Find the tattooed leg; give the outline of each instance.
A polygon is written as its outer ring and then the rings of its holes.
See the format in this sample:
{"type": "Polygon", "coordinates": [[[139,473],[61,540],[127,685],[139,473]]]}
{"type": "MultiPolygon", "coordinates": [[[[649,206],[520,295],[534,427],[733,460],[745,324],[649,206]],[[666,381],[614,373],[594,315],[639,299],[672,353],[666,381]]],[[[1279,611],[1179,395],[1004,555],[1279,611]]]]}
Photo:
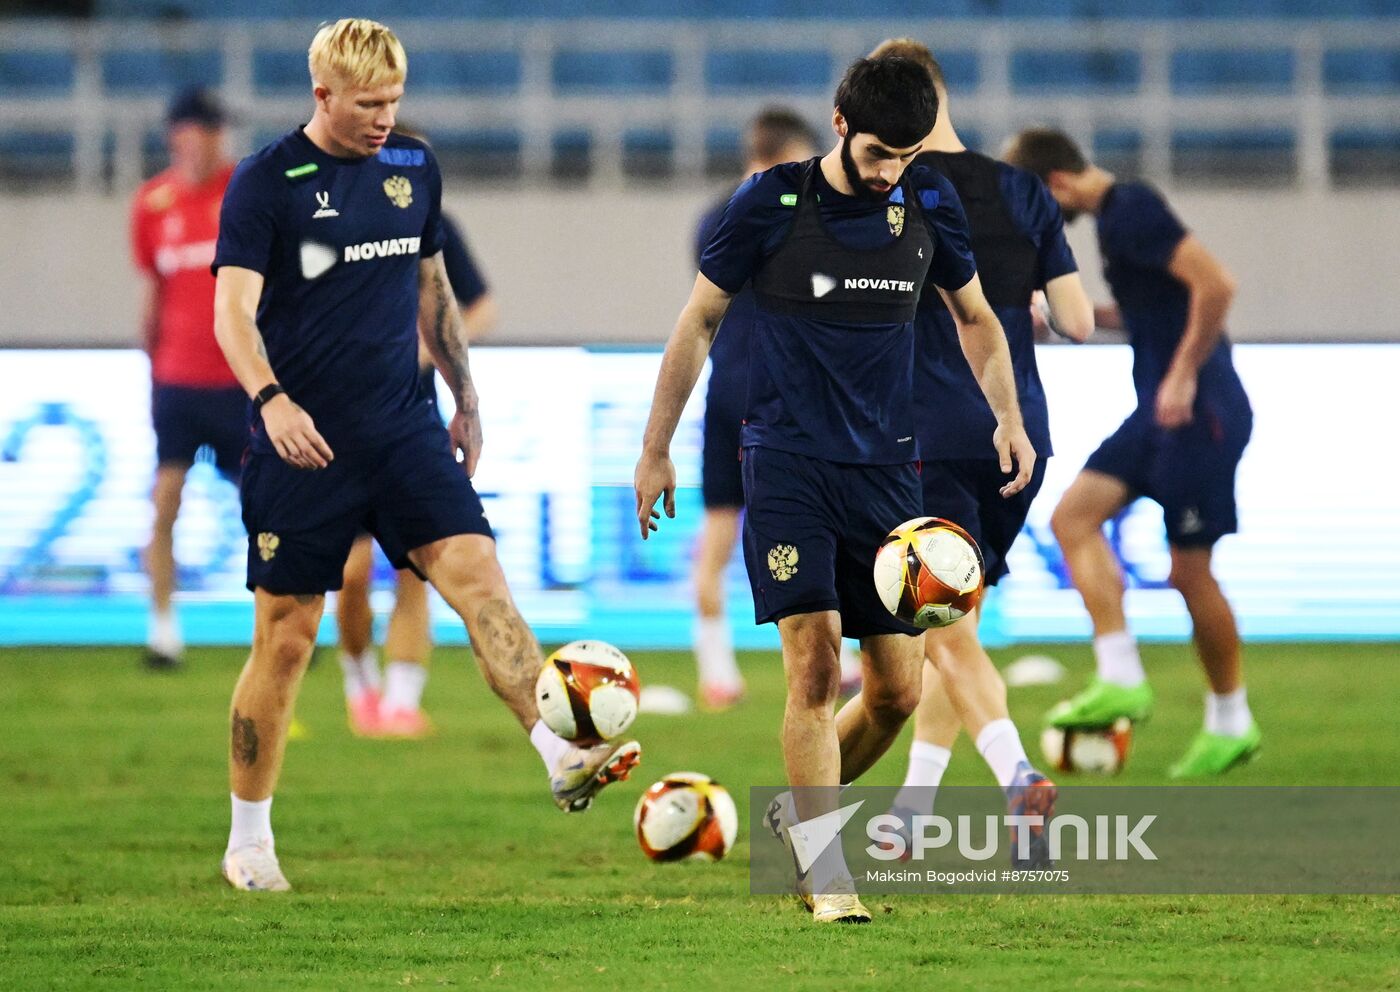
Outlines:
{"type": "Polygon", "coordinates": [[[309,662],[324,603],[324,596],[275,596],[260,589],[255,592],[255,627],[252,651],[235,688],[231,708],[229,749],[231,791],[242,800],[257,801],[270,797],[275,787],[284,753],[287,730],[302,677],[309,662]]]}
{"type": "Polygon", "coordinates": [[[258,738],[255,724],[252,718],[243,716],[234,706],[231,721],[231,751],[233,760],[238,764],[250,768],[256,765],[258,757],[258,738]]]}
{"type": "Polygon", "coordinates": [[[539,718],[534,697],[534,684],[544,660],[537,640],[516,609],[495,554],[495,541],[480,535],[456,535],[412,551],[413,561],[466,624],[477,662],[487,682],[528,732],[539,718]]]}

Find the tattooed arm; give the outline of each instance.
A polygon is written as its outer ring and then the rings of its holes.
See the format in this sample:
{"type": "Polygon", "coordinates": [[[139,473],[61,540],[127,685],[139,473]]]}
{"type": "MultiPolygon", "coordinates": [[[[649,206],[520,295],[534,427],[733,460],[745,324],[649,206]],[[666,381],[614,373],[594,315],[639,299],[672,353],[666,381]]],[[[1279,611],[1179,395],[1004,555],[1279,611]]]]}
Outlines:
{"type": "Polygon", "coordinates": [[[420,260],[419,319],[420,337],[456,400],[457,408],[450,425],[450,433],[469,477],[474,474],[482,445],[482,434],[478,411],[477,393],[471,378],[468,357],[468,335],[449,283],[441,253],[420,260]]]}

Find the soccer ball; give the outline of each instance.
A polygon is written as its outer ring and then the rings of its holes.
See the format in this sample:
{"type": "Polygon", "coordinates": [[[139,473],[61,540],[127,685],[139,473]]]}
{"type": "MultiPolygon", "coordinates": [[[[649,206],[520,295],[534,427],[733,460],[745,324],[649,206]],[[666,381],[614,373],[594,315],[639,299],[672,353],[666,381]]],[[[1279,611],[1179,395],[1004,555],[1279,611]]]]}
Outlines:
{"type": "Polygon", "coordinates": [[[584,747],[593,746],[616,737],[628,729],[637,715],[640,689],[638,677],[629,659],[616,647],[600,641],[579,640],[561,647],[547,658],[536,682],[536,700],[541,720],[557,735],[584,747]]]}
{"type": "Polygon", "coordinates": [[[907,521],[891,531],[877,553],[874,568],[874,581],[883,604],[897,618],[916,627],[931,628],[946,626],[961,618],[977,606],[982,595],[984,570],[981,554],[974,540],[960,527],[950,521],[934,517],[921,517],[907,521]]]}
{"type": "Polygon", "coordinates": [[[1048,764],[1060,771],[1110,775],[1121,771],[1127,759],[1132,742],[1133,724],[1127,717],[1121,717],[1110,726],[1073,728],[1047,727],[1042,733],[1041,748],[1048,764]]]}
{"type": "Polygon", "coordinates": [[[639,801],[634,814],[634,823],[640,848],[650,860],[664,862],[684,860],[718,861],[729,852],[737,836],[738,818],[734,801],[726,789],[706,775],[692,772],[677,772],[668,775],[648,788],[639,801]]]}

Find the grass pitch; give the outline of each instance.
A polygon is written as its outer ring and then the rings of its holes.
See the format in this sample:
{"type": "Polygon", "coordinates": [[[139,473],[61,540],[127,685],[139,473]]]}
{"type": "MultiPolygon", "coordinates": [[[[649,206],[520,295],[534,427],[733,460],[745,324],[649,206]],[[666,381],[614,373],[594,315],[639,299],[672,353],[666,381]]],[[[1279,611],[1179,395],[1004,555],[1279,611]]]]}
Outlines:
{"type": "MultiPolygon", "coordinates": [[[[870,899],[877,920],[870,927],[815,927],[793,901],[747,894],[747,786],[782,781],[777,741],[783,682],[775,654],[742,657],[751,692],[745,705],[725,714],[640,718],[636,730],[647,751],[633,781],[609,789],[586,815],[567,817],[553,809],[538,758],[460,650],[439,650],[425,701],[440,730],[429,742],[391,743],[356,740],[344,726],[339,673],[332,659],[309,675],[298,710],[312,737],[291,745],[274,812],[279,854],[296,891],[286,895],[236,894],[217,875],[228,817],[225,761],[227,703],[243,650],[194,650],[184,674],[154,677],[137,669],[135,650],[0,650],[0,989],[387,989],[409,987],[886,990],[912,984],[935,989],[1400,989],[1400,897],[902,896],[870,899]],[[733,855],[720,865],[654,865],[641,858],[632,835],[631,808],[648,781],[680,768],[703,771],[731,786],[745,825],[733,855]]],[[[1266,738],[1260,760],[1231,774],[1237,784],[1398,784],[1400,737],[1393,720],[1400,675],[1394,646],[1253,646],[1246,655],[1251,701],[1266,738]]],[[[1148,647],[1143,651],[1158,694],[1157,714],[1139,734],[1122,784],[1158,784],[1200,721],[1202,684],[1186,647],[1148,647]]],[[[634,653],[644,681],[690,687],[694,670],[684,654],[634,653]]],[[[1039,716],[1066,688],[1012,690],[1012,708],[1034,753],[1039,716]]],[[[948,774],[948,784],[987,784],[986,770],[964,737],[948,774]]],[[[865,782],[894,785],[902,778],[907,736],[865,782]]],[[[1047,649],[1070,665],[1074,687],[1091,669],[1087,647],[1047,649]]],[[[1000,663],[1029,649],[996,653],[1000,663]]]]}

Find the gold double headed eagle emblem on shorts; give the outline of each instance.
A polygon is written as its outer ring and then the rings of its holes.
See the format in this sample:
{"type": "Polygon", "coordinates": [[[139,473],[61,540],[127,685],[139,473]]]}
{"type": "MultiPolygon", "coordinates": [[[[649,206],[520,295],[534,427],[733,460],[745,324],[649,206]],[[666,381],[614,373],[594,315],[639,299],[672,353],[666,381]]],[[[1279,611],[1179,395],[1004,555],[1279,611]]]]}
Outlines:
{"type": "Polygon", "coordinates": [[[257,535],[257,542],[259,554],[263,561],[269,561],[274,558],[281,541],[277,534],[269,532],[262,532],[257,535]]]}
{"type": "Polygon", "coordinates": [[[412,202],[412,186],[408,179],[402,176],[391,176],[384,181],[383,188],[390,201],[400,208],[407,208],[412,202]]]}
{"type": "Polygon", "coordinates": [[[776,581],[781,582],[787,581],[797,572],[798,556],[797,548],[789,544],[779,544],[771,549],[767,557],[767,563],[771,574],[776,581]]]}

